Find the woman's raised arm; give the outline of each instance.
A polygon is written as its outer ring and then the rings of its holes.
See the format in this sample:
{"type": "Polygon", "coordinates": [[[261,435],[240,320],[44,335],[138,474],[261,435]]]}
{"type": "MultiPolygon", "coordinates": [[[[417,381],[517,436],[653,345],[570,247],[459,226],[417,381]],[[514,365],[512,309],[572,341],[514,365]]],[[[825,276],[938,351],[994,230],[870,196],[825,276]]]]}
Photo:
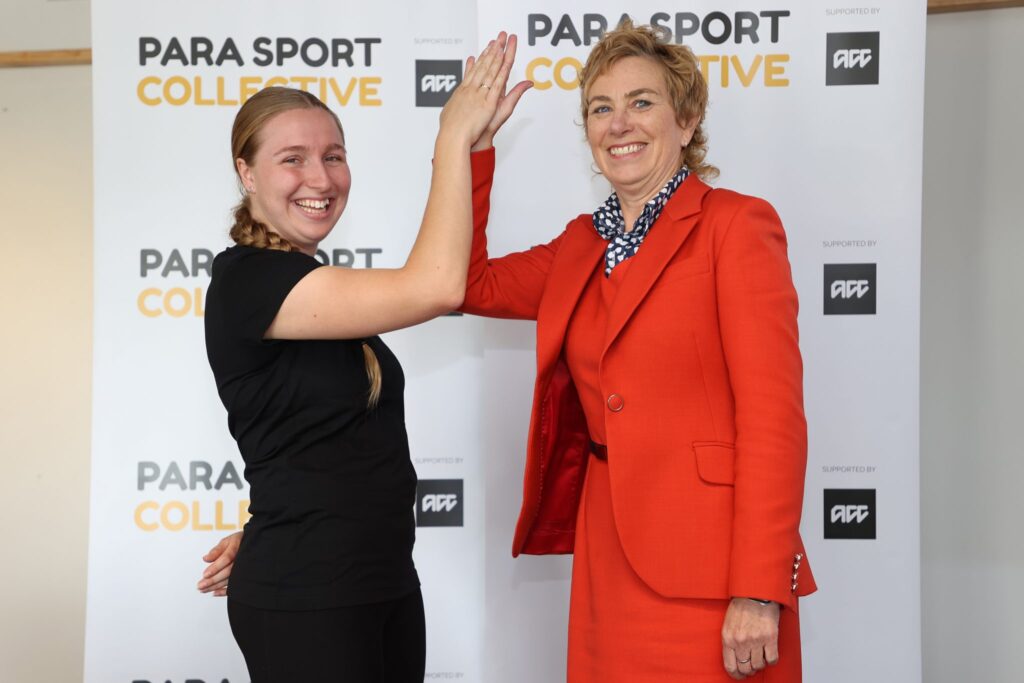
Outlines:
{"type": "Polygon", "coordinates": [[[365,337],[417,324],[460,307],[465,290],[472,224],[470,150],[491,124],[500,103],[505,100],[504,89],[514,60],[516,40],[502,33],[485,48],[478,59],[468,59],[464,79],[443,109],[435,147],[431,187],[418,236],[403,268],[360,270],[332,267],[319,268],[306,275],[290,292],[264,336],[270,339],[336,339],[365,337]]]}

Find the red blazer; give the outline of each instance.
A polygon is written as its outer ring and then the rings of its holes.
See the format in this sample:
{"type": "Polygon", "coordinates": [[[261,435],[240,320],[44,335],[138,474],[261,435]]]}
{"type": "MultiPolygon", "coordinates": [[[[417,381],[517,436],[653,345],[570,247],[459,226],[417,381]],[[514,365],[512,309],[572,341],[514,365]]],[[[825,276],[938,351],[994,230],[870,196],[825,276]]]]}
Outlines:
{"type": "MultiPolygon", "coordinates": [[[[791,280],[785,235],[776,212],[765,201],[708,186],[691,175],[673,195],[637,253],[609,314],[609,334],[599,370],[602,393],[607,397],[606,436],[614,515],[622,546],[635,571],[652,589],[667,597],[720,598],[743,596],[774,600],[795,609],[796,597],[816,590],[799,533],[806,461],[806,427],[802,404],[802,364],[798,347],[797,296],[791,280]]],[[[494,150],[474,155],[474,236],[464,312],[537,321],[537,373],[527,448],[523,503],[513,542],[513,554],[572,553],[577,506],[588,456],[589,436],[583,410],[562,354],[567,325],[587,281],[602,258],[607,244],[595,231],[590,214],[579,215],[551,243],[489,260],[485,233],[494,163],[494,150]]]]}

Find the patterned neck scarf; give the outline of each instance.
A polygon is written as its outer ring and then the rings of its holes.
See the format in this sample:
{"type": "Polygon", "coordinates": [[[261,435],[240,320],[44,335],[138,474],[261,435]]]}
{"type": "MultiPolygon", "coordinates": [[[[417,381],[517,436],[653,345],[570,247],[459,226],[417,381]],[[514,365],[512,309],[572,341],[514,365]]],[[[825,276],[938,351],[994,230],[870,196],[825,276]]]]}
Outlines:
{"type": "Polygon", "coordinates": [[[609,276],[615,266],[636,254],[651,227],[659,217],[666,203],[689,174],[689,170],[683,166],[655,196],[646,203],[632,230],[627,232],[619,200],[615,191],[593,214],[593,223],[599,235],[609,243],[606,250],[605,265],[605,277],[609,276]]]}

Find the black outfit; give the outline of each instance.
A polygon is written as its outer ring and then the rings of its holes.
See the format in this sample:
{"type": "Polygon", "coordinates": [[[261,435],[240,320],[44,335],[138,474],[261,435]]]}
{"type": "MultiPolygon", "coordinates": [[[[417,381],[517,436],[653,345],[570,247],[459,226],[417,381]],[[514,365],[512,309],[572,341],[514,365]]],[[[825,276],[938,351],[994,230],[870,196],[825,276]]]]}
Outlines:
{"type": "MultiPolygon", "coordinates": [[[[278,341],[262,339],[293,285],[322,264],[303,253],[234,246],[216,256],[206,302],[206,339],[208,356],[220,396],[228,412],[228,425],[244,460],[253,516],[246,528],[228,587],[231,605],[259,610],[312,611],[393,602],[418,593],[419,582],[412,560],[416,475],[410,459],[404,420],[404,376],[396,358],[378,336],[363,340],[324,340],[278,341]],[[364,341],[374,350],[382,369],[383,384],[379,405],[367,410],[369,386],[362,348],[364,341]]],[[[237,635],[240,615],[234,610],[231,623],[237,635]]],[[[242,638],[238,638],[248,661],[252,661],[242,638]]],[[[304,616],[322,622],[324,614],[304,616]]]]}
{"type": "Polygon", "coordinates": [[[417,590],[402,598],[386,602],[310,611],[282,611],[253,608],[228,598],[228,614],[233,634],[244,654],[252,683],[411,683],[424,681],[425,657],[425,632],[422,597],[417,590]]]}

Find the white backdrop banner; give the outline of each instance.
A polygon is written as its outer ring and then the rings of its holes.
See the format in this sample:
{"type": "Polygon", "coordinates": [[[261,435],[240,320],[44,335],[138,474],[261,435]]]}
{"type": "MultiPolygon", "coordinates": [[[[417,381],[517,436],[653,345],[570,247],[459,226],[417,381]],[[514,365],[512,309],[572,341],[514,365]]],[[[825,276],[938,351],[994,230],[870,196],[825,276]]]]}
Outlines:
{"type": "MultiPolygon", "coordinates": [[[[537,83],[500,137],[489,243],[495,255],[552,239],[570,217],[598,206],[610,189],[593,171],[579,123],[577,70],[600,33],[618,22],[625,6],[607,2],[545,3],[544,13],[490,0],[390,5],[310,0],[297,7],[266,0],[158,3],[94,0],[95,311],[92,492],[85,681],[238,683],[249,679],[228,627],[224,602],[196,592],[204,551],[247,521],[248,490],[206,360],[201,317],[212,257],[228,244],[229,209],[238,198],[229,150],[230,124],[241,101],[266,85],[290,85],[314,92],[342,117],[354,180],[348,209],[319,255],[323,262],[359,268],[400,266],[412,245],[427,192],[433,136],[448,74],[461,75],[460,61],[500,28],[521,36],[515,79],[529,77],[537,83]]],[[[711,86],[709,160],[723,170],[717,185],[764,197],[775,205],[787,228],[798,291],[811,445],[803,533],[821,590],[801,607],[807,681],[920,680],[918,493],[918,352],[920,209],[925,3],[888,1],[861,8],[824,8],[793,2],[691,2],[681,11],[644,1],[626,7],[636,22],[662,25],[700,56],[711,86]]],[[[427,680],[559,681],[564,675],[570,557],[509,557],[519,499],[533,368],[533,324],[446,317],[386,338],[406,367],[408,431],[423,496],[440,494],[458,502],[446,517],[420,514],[416,559],[424,587],[428,632],[427,680]]]]}

